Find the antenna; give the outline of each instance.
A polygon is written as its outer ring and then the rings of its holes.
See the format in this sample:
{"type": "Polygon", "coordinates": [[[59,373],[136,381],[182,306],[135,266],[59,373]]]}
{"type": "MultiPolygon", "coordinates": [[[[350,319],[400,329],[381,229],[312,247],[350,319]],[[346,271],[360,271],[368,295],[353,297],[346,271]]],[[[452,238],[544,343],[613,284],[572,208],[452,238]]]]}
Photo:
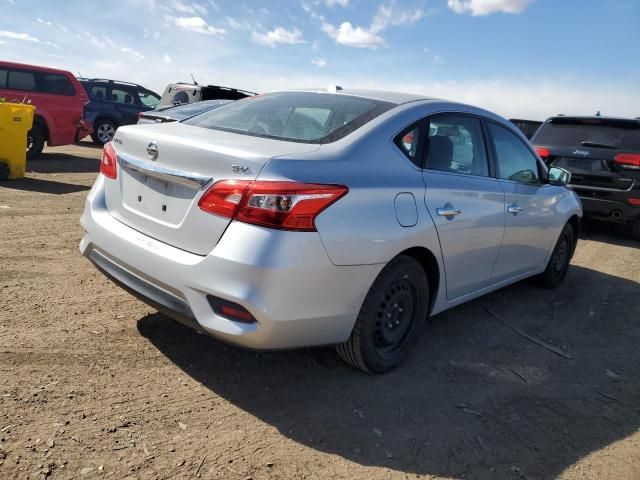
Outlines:
{"type": "Polygon", "coordinates": [[[81,78],[83,78],[83,75],[79,72],[78,71],[78,76],[81,78]]]}
{"type": "Polygon", "coordinates": [[[196,81],[194,76],[192,72],[191,74],[191,77],[194,85],[198,85],[198,82],[196,81]]]}

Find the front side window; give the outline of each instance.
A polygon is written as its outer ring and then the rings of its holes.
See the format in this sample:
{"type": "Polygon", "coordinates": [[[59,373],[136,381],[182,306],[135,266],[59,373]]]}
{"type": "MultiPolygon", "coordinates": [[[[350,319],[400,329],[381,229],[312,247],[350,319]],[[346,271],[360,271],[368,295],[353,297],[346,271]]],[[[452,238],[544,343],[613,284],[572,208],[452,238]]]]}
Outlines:
{"type": "Polygon", "coordinates": [[[8,71],[6,70],[0,69],[0,88],[6,88],[8,73],[8,71]]]}
{"type": "Polygon", "coordinates": [[[282,92],[251,97],[228,104],[185,121],[186,124],[247,135],[303,143],[329,143],[340,139],[367,123],[377,116],[396,105],[392,103],[339,94],[331,94],[307,92],[282,92]]]}
{"type": "Polygon", "coordinates": [[[538,184],[538,163],[536,158],[530,149],[515,135],[507,129],[489,121],[489,129],[492,137],[496,155],[497,169],[498,177],[502,179],[516,181],[524,183],[538,184]]]}
{"type": "Polygon", "coordinates": [[[470,116],[451,114],[444,114],[431,117],[428,123],[429,134],[426,149],[426,168],[440,171],[485,176],[489,175],[486,149],[480,120],[470,116]]]}
{"type": "Polygon", "coordinates": [[[160,97],[152,92],[142,90],[138,92],[139,98],[142,104],[147,107],[154,108],[158,105],[160,101],[160,97]]]}

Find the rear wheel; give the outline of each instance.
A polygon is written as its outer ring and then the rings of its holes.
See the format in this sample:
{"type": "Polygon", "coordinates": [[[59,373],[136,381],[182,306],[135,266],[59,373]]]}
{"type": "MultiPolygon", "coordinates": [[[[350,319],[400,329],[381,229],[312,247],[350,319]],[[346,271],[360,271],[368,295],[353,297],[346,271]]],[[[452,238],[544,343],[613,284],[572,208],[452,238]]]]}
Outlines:
{"type": "Polygon", "coordinates": [[[344,343],[336,347],[341,358],[355,367],[370,373],[384,373],[395,368],[405,360],[412,345],[418,337],[423,327],[428,312],[429,298],[429,289],[427,276],[421,265],[413,258],[406,256],[399,256],[388,264],[379,275],[370,289],[363,303],[350,338],[344,343]]]}
{"type": "Polygon", "coordinates": [[[115,123],[110,120],[106,119],[99,119],[94,126],[94,131],[91,136],[93,141],[96,145],[101,146],[113,140],[117,127],[115,123]]]}
{"type": "Polygon", "coordinates": [[[28,160],[31,160],[38,157],[42,152],[44,147],[45,141],[45,135],[43,130],[41,126],[36,123],[27,134],[27,151],[26,155],[28,160]]]}
{"type": "Polygon", "coordinates": [[[547,288],[555,288],[561,284],[565,277],[568,270],[571,257],[574,245],[574,233],[573,228],[570,224],[566,224],[562,231],[554,249],[546,269],[539,277],[541,285],[547,288]]]}

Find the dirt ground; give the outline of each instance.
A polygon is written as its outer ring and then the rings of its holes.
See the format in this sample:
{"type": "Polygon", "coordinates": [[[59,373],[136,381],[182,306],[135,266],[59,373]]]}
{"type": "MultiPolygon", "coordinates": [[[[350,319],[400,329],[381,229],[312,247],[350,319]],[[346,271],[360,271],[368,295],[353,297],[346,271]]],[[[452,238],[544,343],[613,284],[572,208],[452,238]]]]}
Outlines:
{"type": "Polygon", "coordinates": [[[78,222],[85,196],[96,175],[100,150],[87,145],[47,149],[41,159],[29,163],[27,179],[0,183],[0,478],[190,478],[259,479],[550,478],[640,479],[640,244],[627,239],[624,230],[588,224],[563,287],[549,292],[525,281],[433,318],[408,365],[386,376],[368,376],[345,366],[329,348],[264,354],[244,351],[195,333],[159,314],[106,280],[77,251],[82,232],[78,222]],[[522,331],[558,349],[562,356],[526,339],[488,313],[486,307],[522,331]]]}

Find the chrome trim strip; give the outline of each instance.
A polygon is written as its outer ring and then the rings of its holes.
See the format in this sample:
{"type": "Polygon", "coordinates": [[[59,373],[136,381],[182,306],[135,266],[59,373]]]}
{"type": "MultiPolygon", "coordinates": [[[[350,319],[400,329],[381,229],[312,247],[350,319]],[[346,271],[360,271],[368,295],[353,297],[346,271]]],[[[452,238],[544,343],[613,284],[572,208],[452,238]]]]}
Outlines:
{"type": "Polygon", "coordinates": [[[619,189],[603,187],[590,186],[584,185],[574,184],[570,184],[566,185],[567,188],[576,189],[601,191],[614,192],[624,192],[632,190],[634,185],[633,181],[628,189],[619,189]]]}
{"type": "Polygon", "coordinates": [[[120,166],[163,181],[182,185],[186,187],[198,190],[210,183],[213,179],[212,178],[189,172],[184,172],[160,166],[154,165],[148,162],[143,162],[129,157],[125,158],[121,155],[117,155],[117,161],[120,166]]]}

